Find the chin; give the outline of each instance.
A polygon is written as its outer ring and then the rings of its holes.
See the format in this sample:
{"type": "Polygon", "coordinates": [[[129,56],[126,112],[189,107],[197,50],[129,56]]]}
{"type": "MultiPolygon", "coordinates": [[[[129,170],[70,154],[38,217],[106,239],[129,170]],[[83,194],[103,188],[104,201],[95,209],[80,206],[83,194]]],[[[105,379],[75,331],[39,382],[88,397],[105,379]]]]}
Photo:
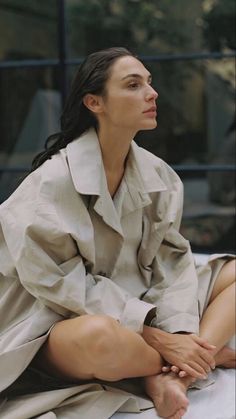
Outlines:
{"type": "Polygon", "coordinates": [[[157,121],[153,121],[151,122],[150,120],[150,122],[142,126],[143,127],[139,129],[142,130],[151,130],[156,128],[157,126],[157,121]]]}

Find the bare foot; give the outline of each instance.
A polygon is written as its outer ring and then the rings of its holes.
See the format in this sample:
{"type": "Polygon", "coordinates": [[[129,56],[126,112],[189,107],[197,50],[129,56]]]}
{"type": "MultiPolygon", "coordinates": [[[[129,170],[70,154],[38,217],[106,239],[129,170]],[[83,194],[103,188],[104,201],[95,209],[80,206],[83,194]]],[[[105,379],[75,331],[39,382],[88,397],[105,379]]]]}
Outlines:
{"type": "Polygon", "coordinates": [[[225,346],[215,355],[216,366],[219,366],[227,368],[236,368],[236,352],[235,350],[225,346]]]}
{"type": "Polygon", "coordinates": [[[180,378],[172,373],[165,374],[167,373],[153,376],[145,377],[145,388],[148,395],[152,400],[159,415],[164,418],[173,419],[180,419],[185,413],[187,409],[189,403],[186,394],[187,389],[189,385],[193,380],[190,378],[180,378]]]}

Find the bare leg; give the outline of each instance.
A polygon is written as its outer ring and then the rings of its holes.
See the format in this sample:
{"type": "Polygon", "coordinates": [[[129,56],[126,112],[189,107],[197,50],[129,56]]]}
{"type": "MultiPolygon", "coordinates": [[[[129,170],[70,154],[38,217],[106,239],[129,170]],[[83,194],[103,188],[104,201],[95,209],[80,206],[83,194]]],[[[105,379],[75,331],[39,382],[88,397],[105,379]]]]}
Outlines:
{"type": "Polygon", "coordinates": [[[115,320],[107,316],[99,316],[85,315],[73,319],[62,321],[56,324],[52,330],[47,341],[37,355],[35,361],[40,367],[49,371],[56,376],[71,380],[85,379],[86,380],[95,378],[110,381],[117,381],[121,379],[126,378],[145,376],[157,374],[161,371],[162,363],[162,359],[158,352],[148,345],[140,335],[123,327],[115,320]]]}
{"type": "Polygon", "coordinates": [[[226,346],[225,345],[215,356],[215,358],[216,366],[220,366],[226,368],[236,368],[236,353],[235,349],[232,349],[226,346]]]}
{"type": "Polygon", "coordinates": [[[204,314],[200,324],[200,336],[206,339],[212,344],[216,346],[215,353],[216,365],[223,361],[223,354],[226,358],[228,354],[232,359],[232,352],[226,351],[224,350],[220,356],[220,352],[224,347],[225,345],[235,333],[235,261],[233,260],[223,266],[219,274],[214,287],[209,304],[204,314]]]}

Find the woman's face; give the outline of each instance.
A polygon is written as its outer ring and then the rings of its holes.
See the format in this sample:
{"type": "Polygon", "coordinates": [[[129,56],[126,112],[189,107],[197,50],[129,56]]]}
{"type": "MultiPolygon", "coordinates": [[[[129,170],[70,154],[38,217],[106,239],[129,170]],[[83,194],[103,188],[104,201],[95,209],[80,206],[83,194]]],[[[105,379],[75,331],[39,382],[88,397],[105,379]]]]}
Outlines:
{"type": "Polygon", "coordinates": [[[104,122],[113,127],[130,130],[134,135],[140,130],[146,130],[155,128],[157,124],[156,119],[157,114],[156,107],[156,100],[158,96],[157,92],[151,87],[151,76],[149,72],[139,60],[131,56],[125,56],[116,60],[111,69],[111,73],[106,85],[106,93],[104,98],[102,99],[103,103],[102,112],[98,117],[100,123],[104,122]]]}

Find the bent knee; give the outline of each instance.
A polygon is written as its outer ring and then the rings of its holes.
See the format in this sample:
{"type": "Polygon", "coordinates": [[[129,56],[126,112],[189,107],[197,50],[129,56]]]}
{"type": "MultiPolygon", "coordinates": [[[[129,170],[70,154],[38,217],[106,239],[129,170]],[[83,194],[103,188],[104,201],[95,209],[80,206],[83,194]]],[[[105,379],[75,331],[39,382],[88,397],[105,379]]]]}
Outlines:
{"type": "Polygon", "coordinates": [[[219,274],[219,277],[223,283],[224,281],[227,286],[228,286],[235,282],[236,280],[236,260],[234,259],[226,262],[223,266],[219,274]]]}
{"type": "Polygon", "coordinates": [[[215,299],[217,295],[218,295],[227,288],[234,285],[236,279],[235,276],[236,265],[234,264],[236,263],[235,259],[234,259],[224,263],[219,273],[214,286],[211,297],[210,302],[215,299]]]}
{"type": "Polygon", "coordinates": [[[118,336],[118,331],[120,327],[118,322],[111,317],[104,315],[84,315],[64,322],[64,327],[67,328],[67,339],[73,344],[87,350],[91,352],[107,352],[117,340],[118,336]]]}

